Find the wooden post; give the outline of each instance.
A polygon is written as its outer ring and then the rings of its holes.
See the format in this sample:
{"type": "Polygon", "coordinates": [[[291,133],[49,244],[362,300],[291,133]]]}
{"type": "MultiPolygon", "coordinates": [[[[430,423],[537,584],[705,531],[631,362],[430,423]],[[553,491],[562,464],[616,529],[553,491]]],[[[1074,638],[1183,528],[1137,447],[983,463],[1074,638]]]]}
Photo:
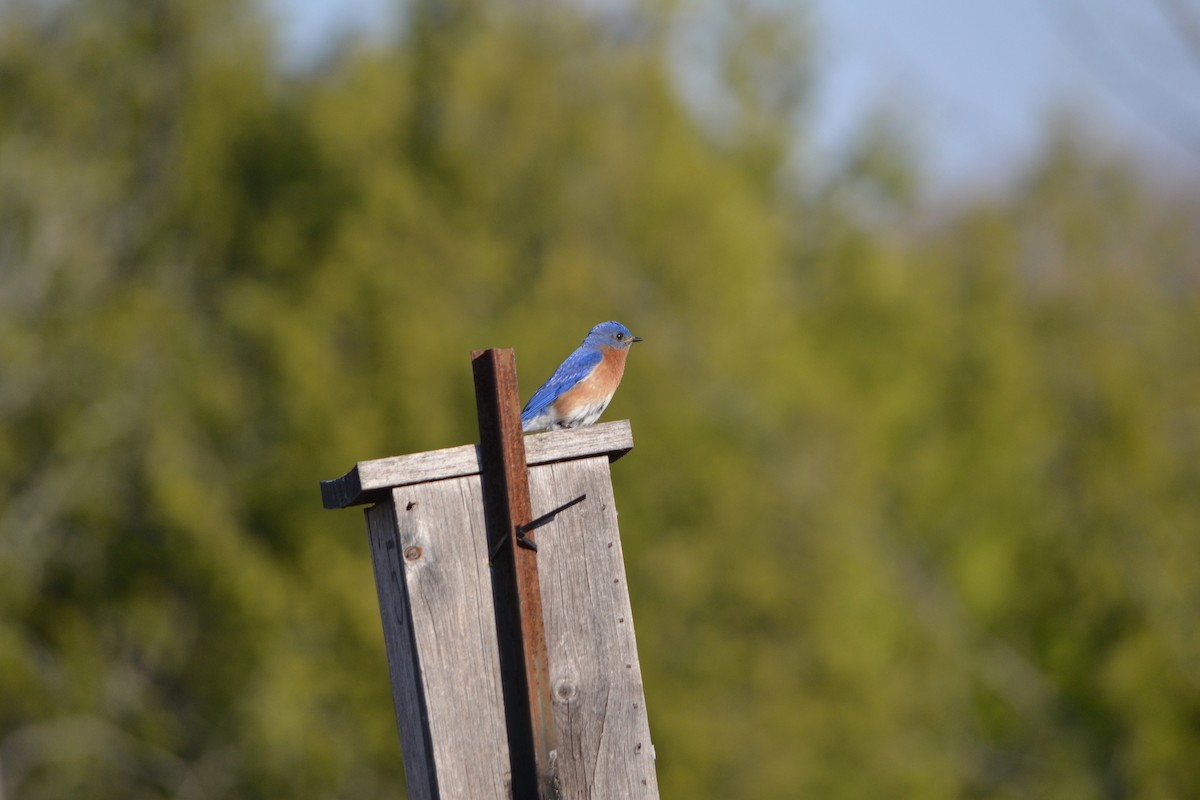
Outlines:
{"type": "Polygon", "coordinates": [[[556,795],[551,761],[555,738],[536,546],[524,531],[532,516],[514,356],[512,349],[490,349],[472,354],[480,437],[482,484],[489,548],[492,554],[494,599],[514,796],[551,799],[556,795]]]}
{"type": "MultiPolygon", "coordinates": [[[[341,478],[321,483],[327,509],[370,503],[366,516],[409,798],[534,798],[513,754],[505,685],[497,599],[502,596],[502,562],[518,568],[523,557],[536,558],[553,724],[549,739],[557,791],[565,798],[658,798],[658,789],[609,466],[633,447],[629,423],[621,421],[575,430],[532,435],[521,439],[528,476],[529,508],[505,524],[522,529],[538,548],[497,549],[489,539],[484,490],[490,479],[484,446],[468,446],[362,462],[341,478]]],[[[537,751],[531,748],[536,776],[537,751]]]]}

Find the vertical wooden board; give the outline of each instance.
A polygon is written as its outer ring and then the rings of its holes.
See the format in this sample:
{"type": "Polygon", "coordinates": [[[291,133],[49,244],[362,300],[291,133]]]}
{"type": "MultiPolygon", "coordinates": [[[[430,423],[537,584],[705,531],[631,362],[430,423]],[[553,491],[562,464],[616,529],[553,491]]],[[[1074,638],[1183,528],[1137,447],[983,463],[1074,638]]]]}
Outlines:
{"type": "Polygon", "coordinates": [[[560,512],[553,521],[535,529],[557,733],[556,768],[565,798],[658,798],[658,788],[629,597],[607,457],[598,457],[542,465],[530,471],[530,486],[534,519],[586,493],[586,501],[560,512]]]}
{"type": "Polygon", "coordinates": [[[415,646],[412,635],[410,608],[405,587],[403,559],[400,551],[396,517],[392,503],[385,501],[370,507],[365,512],[384,635],[386,652],[404,763],[408,797],[414,800],[432,800],[438,797],[437,775],[428,728],[422,688],[419,684],[415,646]]]}
{"type": "Polygon", "coordinates": [[[440,798],[509,798],[511,777],[499,667],[494,610],[479,476],[466,477],[397,488],[392,493],[396,511],[399,557],[403,565],[406,594],[411,610],[411,629],[440,798]]]}

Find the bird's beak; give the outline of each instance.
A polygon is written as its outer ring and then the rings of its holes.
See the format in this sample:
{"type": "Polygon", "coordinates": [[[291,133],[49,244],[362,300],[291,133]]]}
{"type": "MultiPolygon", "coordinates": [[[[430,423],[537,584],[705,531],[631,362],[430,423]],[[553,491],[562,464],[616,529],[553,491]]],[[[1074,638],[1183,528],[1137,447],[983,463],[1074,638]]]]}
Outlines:
{"type": "Polygon", "coordinates": [[[629,341],[631,344],[636,342],[640,342],[643,341],[643,338],[635,335],[631,337],[629,341]]]}

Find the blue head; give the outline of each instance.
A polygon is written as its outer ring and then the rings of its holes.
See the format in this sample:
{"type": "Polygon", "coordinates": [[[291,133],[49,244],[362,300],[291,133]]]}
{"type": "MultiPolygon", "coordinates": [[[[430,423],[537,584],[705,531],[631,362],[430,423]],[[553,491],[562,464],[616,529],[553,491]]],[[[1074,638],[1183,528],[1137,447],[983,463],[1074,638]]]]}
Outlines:
{"type": "Polygon", "coordinates": [[[634,335],[621,323],[613,321],[607,321],[594,326],[589,332],[583,343],[584,346],[595,347],[605,346],[620,349],[626,349],[636,342],[642,341],[642,338],[634,335]]]}

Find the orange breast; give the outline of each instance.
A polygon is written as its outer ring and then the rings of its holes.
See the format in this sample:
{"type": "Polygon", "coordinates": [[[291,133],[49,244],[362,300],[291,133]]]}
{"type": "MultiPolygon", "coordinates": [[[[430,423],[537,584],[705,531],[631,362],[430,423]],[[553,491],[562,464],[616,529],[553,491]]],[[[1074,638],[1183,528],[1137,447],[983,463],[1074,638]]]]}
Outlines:
{"type": "Polygon", "coordinates": [[[621,381],[628,350],[605,347],[601,347],[602,359],[590,375],[560,397],[555,403],[555,408],[566,409],[585,404],[607,404],[621,381]]]}

